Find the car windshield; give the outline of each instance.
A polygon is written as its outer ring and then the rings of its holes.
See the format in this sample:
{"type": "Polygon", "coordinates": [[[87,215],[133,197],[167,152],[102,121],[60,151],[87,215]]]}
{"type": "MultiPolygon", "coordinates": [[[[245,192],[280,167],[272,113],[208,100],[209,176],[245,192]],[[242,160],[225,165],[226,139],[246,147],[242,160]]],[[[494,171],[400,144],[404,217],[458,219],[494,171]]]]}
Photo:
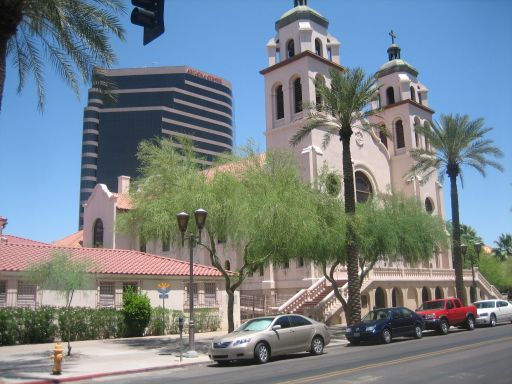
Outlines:
{"type": "Polygon", "coordinates": [[[433,301],[429,302],[426,302],[421,305],[418,310],[420,311],[425,310],[431,310],[440,309],[444,309],[444,306],[445,302],[443,301],[433,301]]]}
{"type": "Polygon", "coordinates": [[[493,302],[478,302],[474,303],[474,304],[477,309],[490,308],[495,308],[495,302],[491,301],[493,302]]]}
{"type": "Polygon", "coordinates": [[[388,317],[389,310],[373,310],[375,311],[371,311],[361,320],[364,322],[368,322],[372,321],[379,320],[387,319],[388,317]]]}
{"type": "Polygon", "coordinates": [[[235,332],[254,331],[261,331],[267,329],[274,319],[275,318],[269,317],[267,318],[263,318],[253,319],[248,321],[240,326],[235,332]]]}

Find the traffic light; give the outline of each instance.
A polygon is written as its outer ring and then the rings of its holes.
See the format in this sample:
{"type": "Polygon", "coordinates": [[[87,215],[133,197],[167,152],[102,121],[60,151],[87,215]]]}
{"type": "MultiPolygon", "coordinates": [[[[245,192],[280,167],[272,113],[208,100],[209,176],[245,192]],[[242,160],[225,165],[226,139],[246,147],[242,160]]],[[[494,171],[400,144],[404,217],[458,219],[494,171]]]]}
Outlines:
{"type": "Polygon", "coordinates": [[[164,0],[132,0],[132,3],[135,7],[131,14],[131,23],[137,25],[144,27],[143,45],[147,44],[159,36],[164,33],[164,0]]]}

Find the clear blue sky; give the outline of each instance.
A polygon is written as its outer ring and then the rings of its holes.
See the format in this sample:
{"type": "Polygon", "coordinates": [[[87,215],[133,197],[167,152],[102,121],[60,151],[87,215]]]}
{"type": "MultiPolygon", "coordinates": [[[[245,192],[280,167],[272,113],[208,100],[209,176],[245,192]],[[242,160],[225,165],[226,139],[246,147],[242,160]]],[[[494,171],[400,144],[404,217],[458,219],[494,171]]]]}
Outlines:
{"type": "MultiPolygon", "coordinates": [[[[341,41],[341,64],[348,67],[360,66],[368,73],[374,73],[387,59],[386,50],[390,43],[389,30],[396,31],[403,58],[419,70],[419,80],[430,89],[429,101],[437,116],[443,113],[467,113],[472,118],[483,117],[493,130],[490,136],[506,155],[501,162],[505,168],[504,174],[489,168],[486,179],[471,169],[466,169],[463,188],[459,189],[461,221],[475,228],[488,245],[492,245],[501,233],[512,233],[512,127],[510,116],[512,109],[512,0],[311,0],[307,3],[330,20],[330,33],[341,41]]],[[[47,242],[57,240],[77,231],[83,110],[87,101],[87,85],[82,87],[80,100],[76,99],[70,89],[56,76],[50,66],[46,70],[47,104],[43,115],[37,112],[34,86],[30,82],[21,95],[16,94],[17,80],[13,67],[8,65],[2,110],[0,114],[0,214],[9,220],[5,233],[47,242]]],[[[127,35],[126,42],[112,42],[119,58],[115,68],[130,67],[187,65],[228,79],[233,87],[237,146],[243,144],[250,138],[255,139],[261,151],[265,151],[264,84],[259,71],[267,66],[266,43],[275,34],[274,22],[294,5],[292,0],[167,0],[165,12],[166,33],[147,46],[142,46],[142,28],[129,24],[130,5],[124,18],[127,35]]],[[[451,218],[449,188],[445,181],[445,218],[451,218]]]]}

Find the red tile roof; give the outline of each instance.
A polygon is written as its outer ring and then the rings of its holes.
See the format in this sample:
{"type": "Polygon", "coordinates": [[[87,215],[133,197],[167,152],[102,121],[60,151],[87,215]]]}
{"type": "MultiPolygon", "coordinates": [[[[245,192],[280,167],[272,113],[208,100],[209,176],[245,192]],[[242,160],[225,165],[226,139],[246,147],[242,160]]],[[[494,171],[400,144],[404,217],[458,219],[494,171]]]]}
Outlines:
{"type": "Polygon", "coordinates": [[[16,236],[3,234],[2,237],[4,243],[5,241],[9,244],[23,244],[42,245],[48,245],[48,243],[41,242],[16,236]]]}
{"type": "MultiPolygon", "coordinates": [[[[166,276],[189,276],[189,263],[174,259],[130,250],[87,248],[76,248],[37,244],[26,244],[0,243],[0,271],[21,272],[31,265],[49,259],[54,251],[70,251],[72,260],[88,260],[93,264],[89,272],[104,274],[143,275],[166,276]]],[[[216,268],[195,263],[193,267],[194,276],[207,276],[218,277],[223,276],[216,268]]]]}
{"type": "Polygon", "coordinates": [[[78,248],[83,246],[83,229],[61,239],[53,242],[52,244],[56,246],[78,248]]]}
{"type": "Polygon", "coordinates": [[[129,210],[132,209],[132,205],[131,200],[129,194],[123,194],[113,193],[113,195],[117,197],[116,203],[116,207],[119,209],[129,210]]]}

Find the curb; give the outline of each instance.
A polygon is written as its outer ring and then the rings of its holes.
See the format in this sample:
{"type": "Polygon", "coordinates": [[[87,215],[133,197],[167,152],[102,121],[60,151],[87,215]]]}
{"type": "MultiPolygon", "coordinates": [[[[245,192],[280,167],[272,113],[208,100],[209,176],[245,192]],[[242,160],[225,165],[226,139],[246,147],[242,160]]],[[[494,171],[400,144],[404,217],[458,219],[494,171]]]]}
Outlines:
{"type": "Polygon", "coordinates": [[[211,360],[203,360],[205,361],[192,362],[186,363],[152,367],[145,368],[141,368],[129,370],[125,370],[110,372],[106,372],[87,374],[82,375],[63,378],[57,378],[45,379],[30,381],[21,381],[20,384],[52,384],[69,382],[80,381],[102,377],[133,374],[140,373],[162,370],[170,369],[185,366],[197,365],[206,364],[211,362],[211,360]]]}

